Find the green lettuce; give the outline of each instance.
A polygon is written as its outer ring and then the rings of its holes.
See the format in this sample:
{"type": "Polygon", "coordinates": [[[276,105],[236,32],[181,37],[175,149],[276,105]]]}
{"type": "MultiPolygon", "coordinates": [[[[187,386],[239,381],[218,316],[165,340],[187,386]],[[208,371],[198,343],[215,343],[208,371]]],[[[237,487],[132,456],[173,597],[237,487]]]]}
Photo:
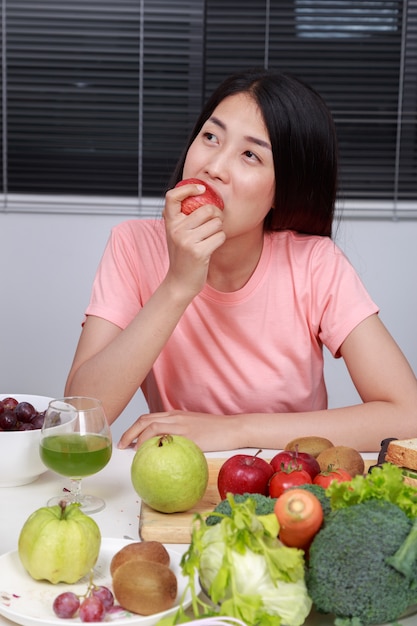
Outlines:
{"type": "MultiPolygon", "coordinates": [[[[288,626],[302,626],[311,609],[312,603],[308,595],[304,579],[304,551],[283,546],[277,538],[279,526],[275,515],[255,516],[255,502],[249,500],[237,504],[230,494],[231,516],[224,516],[219,524],[208,526],[201,514],[194,517],[190,547],[182,558],[181,565],[183,574],[188,576],[192,599],[192,610],[195,618],[203,618],[214,615],[235,617],[250,625],[278,626],[282,623],[288,626]],[[213,604],[207,604],[196,593],[195,581],[197,577],[213,604]]],[[[158,626],[169,626],[187,621],[182,607],[171,621],[160,622],[158,626]]]]}
{"type": "Polygon", "coordinates": [[[380,466],[374,467],[371,472],[363,476],[359,475],[355,476],[351,481],[340,483],[333,481],[326,490],[326,494],[329,498],[332,510],[335,510],[360,503],[372,499],[378,499],[388,501],[400,507],[411,520],[417,517],[417,490],[413,487],[405,483],[401,468],[393,464],[385,463],[380,466]]]}

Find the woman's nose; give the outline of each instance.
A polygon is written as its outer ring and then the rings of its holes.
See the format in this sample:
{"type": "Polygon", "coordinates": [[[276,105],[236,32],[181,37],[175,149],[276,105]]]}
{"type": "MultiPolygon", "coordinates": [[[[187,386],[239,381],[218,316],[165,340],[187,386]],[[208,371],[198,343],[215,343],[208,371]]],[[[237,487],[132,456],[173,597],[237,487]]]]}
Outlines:
{"type": "Polygon", "coordinates": [[[227,154],[226,151],[219,151],[214,155],[212,155],[210,159],[207,163],[205,169],[208,176],[214,179],[219,179],[223,181],[227,181],[229,177],[230,169],[230,155],[227,154]]]}

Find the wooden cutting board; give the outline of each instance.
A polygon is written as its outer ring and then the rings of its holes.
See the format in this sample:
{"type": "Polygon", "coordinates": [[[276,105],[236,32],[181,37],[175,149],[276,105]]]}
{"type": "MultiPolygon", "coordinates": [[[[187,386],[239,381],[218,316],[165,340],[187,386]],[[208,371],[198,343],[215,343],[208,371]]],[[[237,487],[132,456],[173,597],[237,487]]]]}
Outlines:
{"type": "Polygon", "coordinates": [[[139,537],[143,540],[155,540],[164,543],[190,543],[191,533],[191,523],[195,513],[204,513],[212,511],[219,502],[220,498],[217,487],[217,478],[220,467],[225,462],[226,458],[208,458],[209,478],[208,485],[205,494],[195,507],[183,513],[174,513],[166,514],[155,511],[149,507],[144,503],[141,504],[141,509],[139,519],[139,537]]]}
{"type": "MultiPolygon", "coordinates": [[[[155,540],[164,543],[182,544],[190,543],[192,519],[195,513],[207,513],[213,510],[215,506],[219,503],[220,497],[217,488],[217,478],[220,467],[225,462],[225,458],[208,458],[209,476],[208,485],[205,494],[196,506],[186,512],[166,514],[155,511],[142,502],[139,520],[139,537],[143,540],[155,540]]],[[[365,460],[365,471],[371,465],[376,463],[376,460],[365,460]]]]}

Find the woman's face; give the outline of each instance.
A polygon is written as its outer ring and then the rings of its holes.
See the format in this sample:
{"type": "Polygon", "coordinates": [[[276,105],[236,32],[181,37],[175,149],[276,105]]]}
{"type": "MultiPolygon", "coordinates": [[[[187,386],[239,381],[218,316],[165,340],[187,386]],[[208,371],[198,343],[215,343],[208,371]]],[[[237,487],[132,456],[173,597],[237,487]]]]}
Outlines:
{"type": "Polygon", "coordinates": [[[199,178],[211,185],[222,198],[225,206],[223,227],[228,237],[235,236],[263,226],[264,219],[273,204],[275,195],[275,184],[274,165],[269,136],[258,105],[248,94],[243,93],[227,97],[217,106],[212,115],[205,123],[189,148],[184,165],[183,178],[199,178]]]}

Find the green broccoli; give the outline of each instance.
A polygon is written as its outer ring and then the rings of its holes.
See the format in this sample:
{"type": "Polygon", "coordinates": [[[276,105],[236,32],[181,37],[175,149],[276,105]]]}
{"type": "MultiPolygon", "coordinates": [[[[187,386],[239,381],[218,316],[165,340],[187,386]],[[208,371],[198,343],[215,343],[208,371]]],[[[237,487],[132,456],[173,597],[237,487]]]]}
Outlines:
{"type": "MultiPolygon", "coordinates": [[[[237,504],[245,501],[249,498],[256,502],[255,512],[256,515],[266,515],[274,512],[274,506],[277,498],[273,498],[257,493],[246,493],[242,494],[234,494],[234,500],[237,504]]],[[[223,516],[231,517],[231,507],[229,502],[226,498],[219,503],[212,512],[218,514],[216,515],[211,514],[206,518],[206,523],[209,527],[220,522],[223,516]]]]}
{"type": "MultiPolygon", "coordinates": [[[[403,542],[394,555],[387,558],[387,563],[412,581],[417,581],[417,519],[415,519],[406,540],[403,542]]],[[[416,592],[416,602],[417,600],[417,590],[416,592]]]]}
{"type": "Polygon", "coordinates": [[[364,626],[395,621],[416,601],[417,563],[417,538],[413,528],[413,523],[397,505],[383,500],[368,500],[359,504],[334,511],[327,516],[325,525],[316,535],[310,547],[306,571],[306,582],[309,594],[318,612],[334,614],[337,626],[364,626]],[[401,548],[405,541],[406,553],[411,549],[414,555],[414,568],[408,570],[409,578],[397,570],[401,568],[401,548]],[[389,563],[395,553],[397,561],[395,568],[389,563]]]}

